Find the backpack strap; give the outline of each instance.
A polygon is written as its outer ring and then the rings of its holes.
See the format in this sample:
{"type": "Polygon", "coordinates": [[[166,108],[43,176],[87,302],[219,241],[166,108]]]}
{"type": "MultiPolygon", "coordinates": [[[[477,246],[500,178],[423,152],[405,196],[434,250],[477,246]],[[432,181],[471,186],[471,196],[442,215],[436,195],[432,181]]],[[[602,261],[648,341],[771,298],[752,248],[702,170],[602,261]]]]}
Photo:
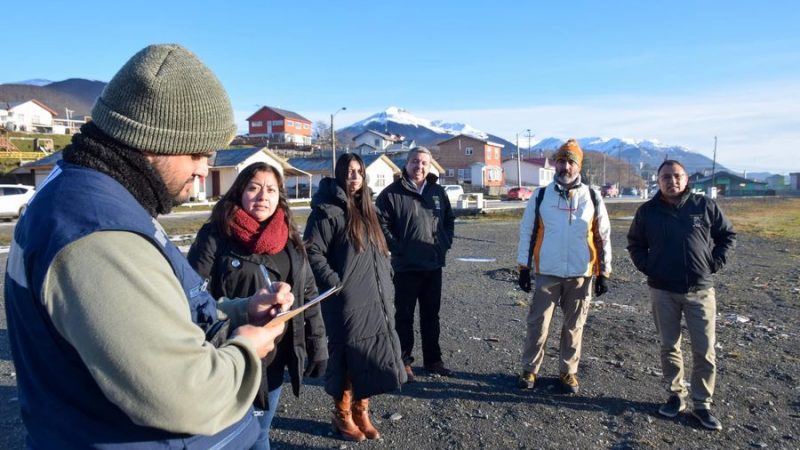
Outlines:
{"type": "Polygon", "coordinates": [[[536,243],[536,237],[538,233],[540,218],[540,206],[543,200],[547,185],[538,188],[535,200],[535,212],[534,219],[528,252],[528,259],[527,266],[533,268],[533,254],[536,243]]]}

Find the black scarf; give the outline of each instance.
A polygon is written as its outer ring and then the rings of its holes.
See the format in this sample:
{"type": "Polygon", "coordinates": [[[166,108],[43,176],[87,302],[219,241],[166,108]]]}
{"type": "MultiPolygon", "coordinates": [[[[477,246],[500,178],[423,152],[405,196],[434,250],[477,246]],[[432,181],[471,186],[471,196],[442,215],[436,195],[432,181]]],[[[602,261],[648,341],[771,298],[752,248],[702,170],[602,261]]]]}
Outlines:
{"type": "Polygon", "coordinates": [[[96,170],[111,177],[125,187],[144,208],[148,211],[151,216],[156,217],[160,214],[168,214],[174,205],[172,197],[169,193],[161,177],[145,157],[142,151],[132,148],[107,136],[91,121],[81,126],[80,133],[74,135],[71,144],[64,149],[63,154],[64,161],[96,170]]]}

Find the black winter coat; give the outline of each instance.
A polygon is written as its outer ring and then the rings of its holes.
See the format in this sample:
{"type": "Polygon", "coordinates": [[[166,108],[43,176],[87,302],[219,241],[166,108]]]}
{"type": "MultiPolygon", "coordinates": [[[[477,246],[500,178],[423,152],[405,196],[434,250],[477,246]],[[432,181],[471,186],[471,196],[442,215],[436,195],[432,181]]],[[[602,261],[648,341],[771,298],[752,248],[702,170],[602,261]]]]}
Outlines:
{"type": "MultiPolygon", "coordinates": [[[[263,264],[268,267],[265,255],[253,254],[234,238],[223,235],[218,232],[217,226],[206,223],[200,230],[188,254],[188,259],[193,268],[209,282],[209,292],[216,298],[224,297],[231,298],[249,297],[267,286],[258,265],[263,264]]],[[[304,364],[307,356],[309,361],[321,361],[327,359],[326,334],[320,308],[316,305],[291,319],[284,334],[276,344],[276,348],[263,360],[261,387],[258,394],[256,404],[261,407],[267,405],[267,369],[282,346],[293,345],[288,367],[294,395],[299,396],[304,364]]],[[[291,287],[295,300],[292,308],[300,306],[317,295],[318,291],[308,261],[289,241],[287,248],[291,263],[291,287]]]]}
{"type": "Polygon", "coordinates": [[[648,277],[648,285],[653,288],[678,293],[684,293],[713,287],[712,274],[717,272],[726,264],[728,252],[735,247],[735,233],[731,224],[713,200],[704,196],[692,194],[687,190],[675,208],[664,201],[660,192],[639,207],[627,235],[629,254],[636,268],[648,277]]]}
{"type": "Polygon", "coordinates": [[[365,237],[366,249],[358,254],[348,237],[346,227],[346,194],[332,178],[324,178],[312,200],[312,211],[308,219],[304,237],[310,263],[320,290],[339,285],[344,286],[337,295],[322,302],[322,310],[328,336],[329,360],[325,380],[325,391],[336,399],[341,398],[347,374],[351,375],[354,397],[360,399],[398,389],[406,380],[399,342],[394,326],[393,289],[391,266],[388,257],[380,253],[365,237]]]}
{"type": "Polygon", "coordinates": [[[392,265],[396,272],[436,270],[445,266],[446,252],[452,247],[455,217],[448,198],[444,190],[437,182],[438,178],[433,174],[428,175],[422,194],[417,193],[415,186],[405,175],[404,170],[404,176],[394,182],[382,191],[375,202],[380,223],[390,249],[392,265]]]}

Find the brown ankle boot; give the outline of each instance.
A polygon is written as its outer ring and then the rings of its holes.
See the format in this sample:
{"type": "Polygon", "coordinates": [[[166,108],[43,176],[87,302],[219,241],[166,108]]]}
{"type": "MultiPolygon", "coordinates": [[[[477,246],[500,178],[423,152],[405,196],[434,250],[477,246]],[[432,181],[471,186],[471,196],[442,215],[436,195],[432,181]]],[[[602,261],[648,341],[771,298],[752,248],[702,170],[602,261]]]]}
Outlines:
{"type": "Polygon", "coordinates": [[[364,399],[353,401],[352,409],[353,421],[359,429],[367,438],[372,440],[380,438],[380,434],[370,421],[368,410],[368,405],[369,401],[367,397],[364,399]]]}
{"type": "Polygon", "coordinates": [[[351,411],[352,390],[349,381],[346,386],[341,400],[334,400],[335,408],[332,423],[334,431],[347,440],[359,442],[365,440],[365,436],[354,422],[351,411]]]}

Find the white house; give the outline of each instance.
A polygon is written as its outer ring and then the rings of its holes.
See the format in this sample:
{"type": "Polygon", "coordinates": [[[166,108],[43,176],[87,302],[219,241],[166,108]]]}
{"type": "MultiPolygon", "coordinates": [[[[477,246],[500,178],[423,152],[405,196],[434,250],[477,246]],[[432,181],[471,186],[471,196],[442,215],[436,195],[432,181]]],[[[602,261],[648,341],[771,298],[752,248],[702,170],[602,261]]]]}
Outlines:
{"type": "MultiPolygon", "coordinates": [[[[367,185],[374,195],[378,195],[383,189],[394,181],[395,177],[399,175],[401,169],[388,157],[384,154],[370,154],[361,157],[364,162],[366,171],[367,185]]],[[[332,160],[327,157],[314,157],[312,158],[292,158],[288,160],[289,164],[311,175],[312,190],[317,190],[321,178],[330,176],[332,160]]],[[[287,177],[286,184],[290,197],[294,190],[305,192],[308,188],[307,180],[287,177]],[[300,185],[295,189],[296,183],[300,185]]]]}
{"type": "Polygon", "coordinates": [[[415,145],[415,140],[407,140],[402,136],[394,134],[387,134],[372,130],[367,130],[353,137],[354,145],[353,152],[363,155],[382,153],[391,153],[407,151],[415,145]]]}
{"type": "Polygon", "coordinates": [[[312,175],[294,167],[286,160],[275,154],[267,148],[250,147],[248,148],[241,148],[218,150],[209,162],[209,176],[204,180],[196,179],[192,197],[202,201],[209,197],[218,197],[226,193],[241,171],[246,167],[254,163],[263,162],[277,168],[284,178],[285,186],[289,179],[300,177],[309,180],[312,175]]]}
{"type": "MultiPolygon", "coordinates": [[[[548,158],[524,158],[520,161],[519,168],[522,181],[521,185],[526,186],[543,186],[552,182],[555,174],[555,170],[553,165],[548,158]]],[[[514,186],[518,185],[518,172],[517,159],[513,158],[502,161],[502,168],[504,172],[506,183],[514,186]]]]}
{"type": "Polygon", "coordinates": [[[52,131],[53,127],[53,117],[58,114],[43,103],[34,99],[21,102],[16,102],[12,103],[0,102],[0,124],[3,124],[5,128],[11,131],[25,131],[29,132],[38,131],[52,131]]]}

